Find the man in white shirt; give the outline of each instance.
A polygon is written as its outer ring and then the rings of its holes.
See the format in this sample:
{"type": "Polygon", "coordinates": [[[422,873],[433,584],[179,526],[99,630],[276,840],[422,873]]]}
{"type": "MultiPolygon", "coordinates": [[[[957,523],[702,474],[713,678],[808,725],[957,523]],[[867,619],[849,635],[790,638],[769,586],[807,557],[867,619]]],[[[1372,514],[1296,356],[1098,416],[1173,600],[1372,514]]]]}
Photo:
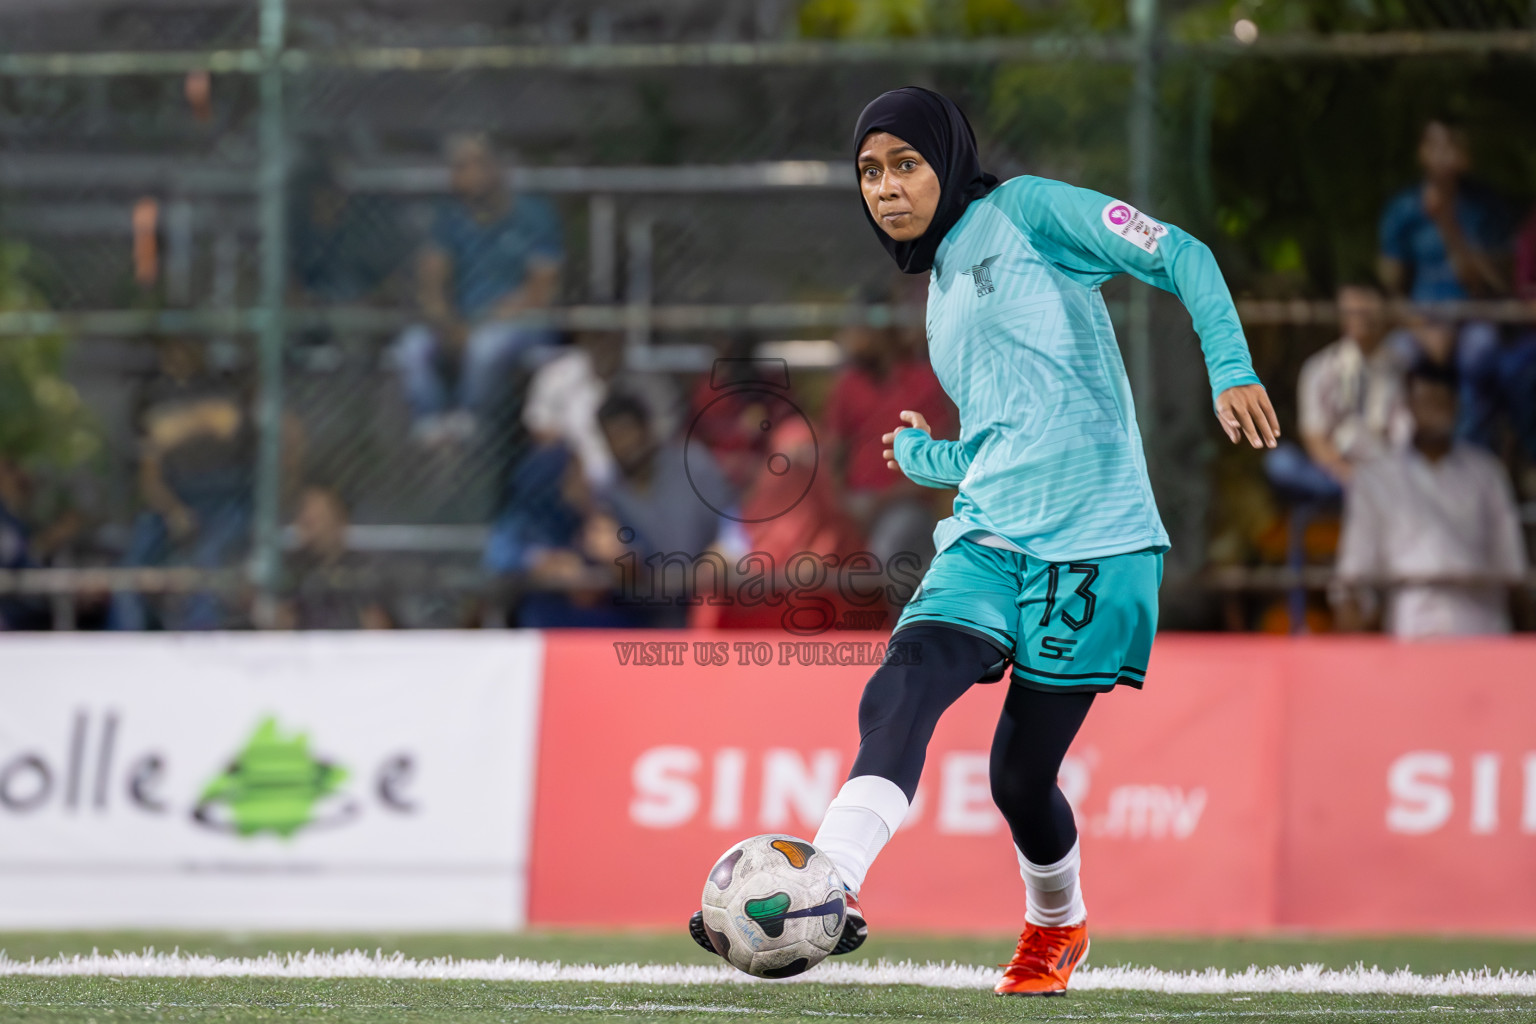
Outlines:
{"type": "MultiPolygon", "coordinates": [[[[578,459],[587,481],[596,488],[612,483],[615,473],[614,460],[596,413],[610,393],[610,386],[624,371],[624,336],[617,332],[585,332],[577,335],[575,343],[539,368],[531,378],[523,411],[523,421],[537,443],[563,443],[578,459]]],[[[680,399],[668,380],[656,373],[624,373],[624,390],[644,401],[657,436],[669,439],[676,429],[680,399]]]]}
{"type": "Polygon", "coordinates": [[[1414,425],[1411,446],[1357,466],[1346,500],[1335,600],[1343,628],[1361,628],[1375,618],[1373,588],[1386,587],[1384,627],[1396,636],[1406,638],[1507,633],[1510,629],[1509,598],[1528,570],[1516,503],[1502,465],[1484,450],[1454,442],[1457,408],[1457,379],[1452,369],[1425,360],[1416,364],[1408,374],[1407,401],[1414,425]]]}
{"type": "Polygon", "coordinates": [[[1380,292],[1370,285],[1346,285],[1339,290],[1337,300],[1342,336],[1304,361],[1298,384],[1298,407],[1301,448],[1284,443],[1268,455],[1265,469],[1276,486],[1309,498],[1334,498],[1350,483],[1355,466],[1406,443],[1413,426],[1402,397],[1402,376],[1407,364],[1401,348],[1388,342],[1386,309],[1380,292]]]}

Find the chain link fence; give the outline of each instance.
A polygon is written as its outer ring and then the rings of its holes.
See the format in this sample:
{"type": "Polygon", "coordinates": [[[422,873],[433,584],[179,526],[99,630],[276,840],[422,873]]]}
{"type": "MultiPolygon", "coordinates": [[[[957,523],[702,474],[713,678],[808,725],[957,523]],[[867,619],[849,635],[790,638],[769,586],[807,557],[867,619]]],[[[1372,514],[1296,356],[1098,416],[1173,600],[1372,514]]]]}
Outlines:
{"type": "MultiPolygon", "coordinates": [[[[0,503],[29,540],[0,570],[6,621],[44,627],[441,626],[516,623],[541,585],[524,560],[497,561],[506,529],[572,528],[546,521],[571,503],[572,474],[533,461],[567,409],[529,409],[538,373],[579,350],[607,390],[641,393],[656,431],[681,440],[713,398],[711,368],[720,357],[782,359],[795,405],[820,427],[849,332],[920,339],[922,284],[898,279],[862,222],[847,163],[849,125],[868,98],[900,83],[940,88],[971,114],[992,170],[1062,177],[1140,203],[1209,239],[1233,280],[1258,364],[1291,429],[1299,361],[1333,337],[1331,287],[1370,272],[1379,204],[1411,178],[1416,127],[1447,104],[1463,117],[1511,204],[1536,192],[1534,12],[1524,2],[1340,4],[1335,19],[1296,24],[1251,4],[1252,40],[1209,4],[984,4],[980,22],[950,24],[945,4],[747,2],[408,3],[295,0],[13,2],[0,16],[0,364],[0,503]],[[509,222],[490,253],[476,223],[509,222]]],[[[1173,625],[1254,624],[1263,604],[1232,605],[1222,593],[1296,585],[1298,576],[1231,573],[1295,556],[1273,550],[1279,512],[1261,499],[1258,457],[1218,449],[1197,342],[1175,299],[1117,282],[1106,289],[1134,381],[1154,482],[1173,541],[1167,612],[1173,625]]],[[[1461,311],[1507,324],[1529,320],[1529,307],[1504,300],[1461,311]]],[[[586,594],[580,572],[551,587],[586,594]]],[[[735,440],[715,452],[730,477],[735,440]]]]}

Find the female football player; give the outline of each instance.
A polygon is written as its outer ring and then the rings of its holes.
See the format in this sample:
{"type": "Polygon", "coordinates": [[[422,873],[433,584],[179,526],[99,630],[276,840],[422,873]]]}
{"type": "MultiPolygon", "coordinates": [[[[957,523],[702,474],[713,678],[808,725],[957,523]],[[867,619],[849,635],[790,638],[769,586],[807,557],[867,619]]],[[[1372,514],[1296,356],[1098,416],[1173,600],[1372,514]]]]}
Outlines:
{"type": "Polygon", "coordinates": [[[848,918],[836,953],[857,948],[867,931],[858,896],[867,870],[910,808],[934,726],[943,712],[973,684],[1011,677],[989,759],[992,797],[1009,825],[1025,887],[1025,926],[997,994],[1060,995],[1088,950],[1086,910],[1079,881],[1079,841],[1072,811],[1056,782],[1061,762],[1098,693],[1143,684],[1156,624],[1163,554],[1170,547],[1151,491],[1127,377],[1099,287],[1122,272],[1178,295],[1193,319],[1206,361],[1217,419],[1231,441],[1273,447],[1280,432],[1275,414],[1255,372],[1231,297],[1209,248],[1187,234],[1107,195],[1027,175],[1001,182],[981,169],[972,128],[956,105],[937,93],[909,86],[878,96],[858,118],[853,147],[866,215],[879,240],[904,273],[928,273],[927,329],[933,370],[961,413],[958,441],[933,439],[920,409],[901,413],[902,424],[883,436],[887,465],[922,485],[959,488],[952,515],[935,528],[937,555],[897,622],[890,646],[916,647],[920,656],[889,657],[868,682],[859,707],[860,745],[849,778],[831,805],[813,842],[835,863],[848,892],[848,918]]]}

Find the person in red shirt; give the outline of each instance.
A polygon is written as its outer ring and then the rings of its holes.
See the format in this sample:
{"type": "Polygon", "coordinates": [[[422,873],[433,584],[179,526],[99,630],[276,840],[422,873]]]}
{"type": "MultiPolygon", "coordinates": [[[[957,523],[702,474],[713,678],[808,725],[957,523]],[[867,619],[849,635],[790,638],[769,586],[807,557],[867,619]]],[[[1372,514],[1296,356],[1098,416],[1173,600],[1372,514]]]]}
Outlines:
{"type": "Polygon", "coordinates": [[[690,611],[689,625],[699,628],[746,629],[781,629],[805,637],[844,627],[850,613],[886,610],[845,591],[848,578],[837,569],[866,547],[853,522],[839,501],[839,486],[825,473],[817,472],[817,441],[811,426],[803,417],[787,416],[771,431],[767,448],[783,458],[782,467],[765,458],[740,503],[740,524],[748,552],[760,560],[749,572],[772,572],[772,593],[783,597],[763,600],[762,591],[738,577],[733,585],[736,600],[726,605],[699,604],[690,611]],[[806,559],[828,561],[824,570],[808,569],[806,559]]]}
{"type": "Polygon", "coordinates": [[[1517,298],[1530,301],[1536,301],[1536,210],[1532,210],[1516,238],[1514,259],[1515,267],[1514,294],[1517,298]]]}
{"type": "Polygon", "coordinates": [[[933,556],[932,530],[936,521],[933,493],[887,467],[880,438],[891,422],[899,422],[903,409],[939,410],[929,421],[936,437],[948,432],[954,420],[952,407],[927,361],[892,329],[858,325],[845,328],[838,337],[846,361],[834,382],[824,412],[823,431],[834,477],[842,487],[845,505],[868,540],[869,550],[886,569],[897,555],[906,555],[919,574],[933,556]]]}

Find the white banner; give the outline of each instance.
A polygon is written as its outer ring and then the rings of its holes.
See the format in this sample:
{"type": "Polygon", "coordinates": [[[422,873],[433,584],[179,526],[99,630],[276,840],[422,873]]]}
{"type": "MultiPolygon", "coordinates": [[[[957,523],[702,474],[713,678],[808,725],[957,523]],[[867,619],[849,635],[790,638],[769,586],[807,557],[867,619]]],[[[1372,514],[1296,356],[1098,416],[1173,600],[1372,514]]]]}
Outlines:
{"type": "Polygon", "coordinates": [[[194,927],[245,928],[515,928],[524,924],[543,643],[536,633],[316,633],[274,634],[7,637],[0,641],[0,928],[194,927]]]}

